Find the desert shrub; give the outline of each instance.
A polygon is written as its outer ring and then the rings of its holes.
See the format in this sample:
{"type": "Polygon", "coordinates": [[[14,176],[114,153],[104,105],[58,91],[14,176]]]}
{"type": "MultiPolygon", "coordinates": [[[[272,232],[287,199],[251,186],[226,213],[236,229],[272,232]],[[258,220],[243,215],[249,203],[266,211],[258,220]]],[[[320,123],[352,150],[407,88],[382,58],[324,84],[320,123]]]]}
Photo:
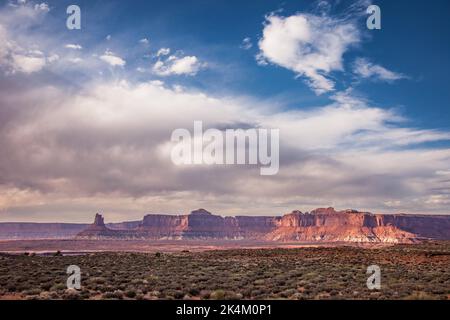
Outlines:
{"type": "Polygon", "coordinates": [[[132,290],[128,290],[125,292],[125,296],[129,298],[135,298],[136,296],[136,291],[132,290]]]}
{"type": "Polygon", "coordinates": [[[143,300],[145,295],[143,293],[139,293],[138,295],[137,293],[135,299],[138,300],[143,300]]]}
{"type": "Polygon", "coordinates": [[[91,292],[88,290],[83,290],[78,294],[80,295],[80,299],[86,300],[84,299],[89,299],[91,295],[91,292]]]}
{"type": "Polygon", "coordinates": [[[429,293],[421,291],[417,291],[409,295],[404,298],[406,300],[433,300],[437,298],[433,295],[430,295],[429,293]]]}
{"type": "Polygon", "coordinates": [[[224,299],[229,300],[239,300],[243,298],[243,295],[241,293],[237,293],[228,291],[224,293],[226,294],[225,295],[224,299]]]}
{"type": "Polygon", "coordinates": [[[80,294],[81,293],[74,289],[67,289],[63,295],[62,298],[68,300],[77,300],[81,298],[80,294]]]}
{"type": "Polygon", "coordinates": [[[185,293],[184,292],[180,290],[177,290],[173,292],[172,296],[176,299],[182,299],[185,295],[185,293]]]}
{"type": "Polygon", "coordinates": [[[31,296],[34,295],[39,295],[41,292],[41,290],[36,288],[35,289],[31,289],[23,291],[23,294],[31,296]]]}
{"type": "Polygon", "coordinates": [[[282,291],[280,294],[281,297],[286,298],[287,298],[295,294],[296,292],[297,294],[296,290],[292,289],[287,289],[289,290],[282,291]]]}
{"type": "Polygon", "coordinates": [[[197,296],[201,293],[200,292],[197,288],[190,288],[189,290],[189,294],[192,296],[197,296]]]}
{"type": "Polygon", "coordinates": [[[104,284],[106,281],[107,280],[103,277],[93,277],[88,280],[91,282],[97,284],[104,284]]]}
{"type": "Polygon", "coordinates": [[[113,294],[114,294],[114,298],[117,299],[123,299],[123,291],[121,290],[115,290],[113,294]]]}
{"type": "Polygon", "coordinates": [[[200,293],[200,298],[203,299],[210,299],[211,292],[208,290],[201,290],[200,293]]]}
{"type": "Polygon", "coordinates": [[[63,290],[67,289],[67,285],[62,283],[58,283],[54,285],[50,288],[50,291],[56,291],[63,290]]]}
{"type": "Polygon", "coordinates": [[[49,291],[52,286],[52,283],[42,283],[40,287],[45,291],[49,291]]]}
{"type": "Polygon", "coordinates": [[[216,290],[211,293],[210,298],[210,299],[217,300],[223,300],[225,297],[225,293],[224,291],[219,289],[220,290],[216,290]]]}
{"type": "Polygon", "coordinates": [[[17,290],[17,289],[16,285],[12,284],[11,284],[7,286],[7,290],[10,292],[16,292],[17,290]]]}
{"type": "Polygon", "coordinates": [[[115,297],[115,296],[114,292],[108,292],[104,293],[102,297],[105,299],[114,299],[115,297]]]}

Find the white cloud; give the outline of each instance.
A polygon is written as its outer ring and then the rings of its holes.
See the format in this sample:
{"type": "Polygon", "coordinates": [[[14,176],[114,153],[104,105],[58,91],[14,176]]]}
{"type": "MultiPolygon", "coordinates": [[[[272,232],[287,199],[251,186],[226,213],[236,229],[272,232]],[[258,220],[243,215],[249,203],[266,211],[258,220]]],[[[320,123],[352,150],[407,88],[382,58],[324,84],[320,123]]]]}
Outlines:
{"type": "Polygon", "coordinates": [[[0,11],[0,66],[6,74],[20,73],[31,74],[42,70],[49,63],[56,61],[57,55],[53,54],[47,57],[45,50],[40,49],[39,40],[30,35],[27,27],[31,29],[37,25],[49,10],[48,4],[44,3],[33,5],[32,2],[21,1],[16,4],[10,3],[6,11],[0,11]]]}
{"type": "Polygon", "coordinates": [[[82,48],[82,46],[78,44],[67,44],[66,43],[65,48],[77,50],[81,50],[82,48]]]}
{"type": "Polygon", "coordinates": [[[200,63],[197,57],[193,56],[186,56],[182,57],[170,56],[165,61],[159,60],[154,64],[153,68],[153,72],[160,76],[179,75],[188,75],[192,76],[197,74],[200,69],[205,66],[205,64],[200,63]]]}
{"type": "MultiPolygon", "coordinates": [[[[41,4],[36,4],[34,7],[34,8],[36,11],[49,12],[50,10],[50,9],[47,3],[39,3],[41,4]]],[[[25,3],[24,1],[23,3],[25,3]]]]}
{"type": "Polygon", "coordinates": [[[248,50],[252,48],[253,44],[251,40],[251,38],[247,37],[243,39],[240,47],[241,49],[248,50]]]}
{"type": "Polygon", "coordinates": [[[99,58],[103,61],[111,65],[112,66],[118,66],[122,67],[125,66],[126,62],[125,60],[120,57],[116,55],[112,52],[108,50],[99,58]]]}
{"type": "Polygon", "coordinates": [[[4,65],[5,64],[8,57],[9,52],[11,49],[11,43],[10,43],[8,38],[6,29],[0,24],[0,63],[4,65]]]}
{"type": "Polygon", "coordinates": [[[354,73],[359,76],[363,78],[370,78],[387,81],[393,81],[407,78],[405,75],[391,71],[379,65],[374,64],[364,58],[358,58],[355,62],[353,68],[354,73]]]}
{"type": "Polygon", "coordinates": [[[432,211],[446,211],[446,201],[432,190],[442,185],[443,173],[447,173],[450,157],[450,148],[420,148],[420,142],[450,139],[449,132],[410,128],[403,125],[403,118],[393,111],[375,107],[349,93],[335,95],[333,103],[321,108],[282,111],[253,98],[233,96],[216,97],[206,93],[167,87],[160,81],[131,85],[127,81],[87,83],[80,91],[69,96],[64,88],[46,87],[34,88],[18,95],[0,95],[0,105],[13,105],[18,112],[29,111],[34,117],[11,117],[0,140],[5,152],[0,155],[3,186],[12,186],[0,194],[0,203],[10,211],[23,205],[22,193],[10,189],[27,190],[27,201],[30,211],[45,208],[71,197],[75,212],[85,202],[90,210],[101,203],[115,203],[106,207],[118,214],[134,210],[141,212],[149,207],[162,211],[181,210],[201,205],[193,199],[202,198],[212,210],[237,213],[273,213],[274,202],[278,210],[302,209],[327,204],[343,208],[352,207],[375,210],[432,211]],[[281,165],[279,174],[267,179],[261,179],[258,169],[242,166],[190,167],[177,167],[172,164],[167,148],[170,144],[170,134],[176,128],[191,129],[194,121],[202,118],[205,128],[250,127],[280,128],[281,165]]]}
{"type": "Polygon", "coordinates": [[[60,56],[57,54],[53,54],[51,55],[47,58],[47,61],[50,63],[52,63],[60,59],[60,56]]]}
{"type": "Polygon", "coordinates": [[[334,82],[327,77],[330,72],[343,70],[343,55],[352,44],[359,42],[360,38],[358,30],[352,23],[333,19],[326,16],[316,16],[308,14],[299,14],[287,17],[282,17],[274,14],[267,17],[262,37],[259,43],[260,53],[257,57],[260,64],[263,60],[283,67],[293,71],[299,76],[306,78],[310,87],[318,94],[334,90],[334,82]]]}
{"type": "Polygon", "coordinates": [[[139,42],[140,43],[144,45],[148,45],[149,44],[149,40],[146,38],[142,38],[144,39],[140,39],[139,42]]]}
{"type": "Polygon", "coordinates": [[[14,25],[21,25],[19,24],[28,25],[38,21],[42,21],[42,19],[50,10],[48,4],[44,2],[36,5],[33,1],[17,1],[16,3],[12,1],[7,1],[6,11],[0,13],[6,15],[2,16],[3,20],[14,25]]]}
{"type": "MultiPolygon", "coordinates": [[[[131,212],[139,219],[148,208],[164,212],[179,212],[206,205],[208,209],[222,213],[273,214],[297,208],[305,210],[324,205],[333,205],[340,208],[354,207],[363,209],[416,212],[448,212],[449,194],[442,194],[442,188],[450,188],[450,148],[435,143],[422,148],[423,143],[450,139],[449,131],[416,129],[395,111],[375,106],[349,92],[333,94],[328,105],[316,108],[300,105],[295,109],[277,108],[262,99],[232,95],[218,97],[206,91],[197,91],[157,80],[145,83],[110,82],[106,74],[96,77],[107,65],[124,66],[126,61],[109,50],[99,57],[87,48],[78,52],[63,50],[61,44],[70,43],[74,39],[42,34],[29,28],[30,14],[39,15],[31,5],[20,17],[0,15],[0,64],[6,71],[27,73],[32,86],[22,85],[23,77],[0,76],[9,85],[0,87],[0,173],[0,210],[17,218],[17,213],[32,214],[40,213],[37,219],[45,219],[47,212],[62,220],[81,219],[80,211],[87,220],[93,211],[102,208],[122,220],[131,212]],[[248,166],[174,167],[166,151],[174,128],[192,128],[193,120],[203,120],[206,127],[224,128],[257,127],[280,129],[281,165],[279,174],[262,180],[258,170],[248,166]],[[75,69],[87,69],[86,78],[96,78],[95,82],[76,82],[81,88],[67,87],[68,83],[60,80],[71,66],[75,69]],[[61,62],[51,67],[57,81],[37,72],[58,59],[59,53],[61,62]],[[18,30],[16,26],[26,23],[26,28],[18,30]],[[83,64],[75,66],[64,61],[83,64]]],[[[341,33],[335,34],[345,22],[336,22],[336,30],[329,31],[331,22],[326,17],[323,25],[317,25],[308,17],[302,31],[295,28],[301,24],[296,18],[291,23],[284,17],[275,23],[268,20],[261,43],[260,63],[275,63],[300,74],[311,82],[315,79],[332,82],[330,72],[342,69],[342,55],[335,53],[349,47],[342,45],[341,33]],[[324,29],[320,44],[308,37],[324,29]],[[271,23],[275,30],[267,29],[271,23]]],[[[167,47],[142,71],[158,71],[161,75],[194,74],[204,66],[196,56],[171,55],[167,47]]]]}
{"type": "Polygon", "coordinates": [[[12,56],[12,60],[14,71],[22,72],[27,74],[39,71],[43,69],[46,64],[46,60],[44,56],[32,54],[28,55],[14,54],[12,56]]]}
{"type": "Polygon", "coordinates": [[[157,57],[164,56],[170,54],[170,48],[162,48],[160,49],[159,49],[156,55],[157,57]]]}
{"type": "Polygon", "coordinates": [[[46,58],[45,54],[40,50],[34,49],[27,50],[9,38],[7,30],[0,25],[0,66],[4,68],[6,73],[10,73],[13,74],[17,72],[28,74],[40,71],[46,66],[47,62],[53,62],[55,57],[53,56],[46,58]]]}
{"type": "Polygon", "coordinates": [[[83,60],[82,58],[76,57],[74,58],[68,58],[67,60],[72,63],[78,64],[82,62],[83,60]]]}
{"type": "Polygon", "coordinates": [[[153,80],[148,83],[153,86],[160,87],[164,86],[164,82],[160,80],[153,80]]]}

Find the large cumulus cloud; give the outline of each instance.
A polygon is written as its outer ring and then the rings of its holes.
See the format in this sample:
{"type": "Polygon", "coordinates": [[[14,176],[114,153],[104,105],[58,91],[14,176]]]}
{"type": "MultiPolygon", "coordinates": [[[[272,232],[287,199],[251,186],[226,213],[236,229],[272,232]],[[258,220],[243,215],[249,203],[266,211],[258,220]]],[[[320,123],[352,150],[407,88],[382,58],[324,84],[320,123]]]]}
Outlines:
{"type": "MultiPolygon", "coordinates": [[[[0,79],[0,220],[30,220],[88,221],[94,211],[107,211],[110,220],[140,219],[144,212],[185,212],[194,208],[203,207],[222,214],[275,214],[294,209],[308,210],[318,206],[353,207],[373,211],[446,212],[450,201],[450,150],[444,147],[430,146],[425,147],[424,143],[450,139],[449,131],[411,128],[402,115],[389,108],[377,106],[349,90],[335,93],[328,104],[321,107],[302,105],[287,110],[281,103],[274,105],[254,97],[230,94],[222,95],[189,87],[173,86],[170,81],[150,81],[136,81],[128,61],[112,67],[100,59],[106,48],[82,45],[82,50],[69,50],[64,46],[71,42],[58,34],[50,36],[44,32],[33,34],[26,26],[40,21],[47,12],[24,4],[0,12],[0,79]],[[280,172],[274,176],[260,176],[258,166],[175,166],[170,159],[170,138],[173,130],[179,128],[191,130],[195,120],[202,120],[205,128],[280,128],[280,172]],[[14,54],[43,58],[43,64],[12,59],[14,54]]],[[[270,17],[259,45],[267,60],[293,70],[308,78],[313,89],[329,91],[333,86],[327,74],[342,68],[342,56],[350,45],[358,41],[358,35],[351,24],[336,25],[337,21],[305,15],[297,15],[293,18],[270,17]],[[316,35],[322,22],[326,32],[316,35]],[[281,44],[287,46],[283,52],[278,51],[281,44]],[[326,47],[333,55],[324,55],[326,47]]],[[[118,45],[109,53],[122,54],[118,45]]]]}

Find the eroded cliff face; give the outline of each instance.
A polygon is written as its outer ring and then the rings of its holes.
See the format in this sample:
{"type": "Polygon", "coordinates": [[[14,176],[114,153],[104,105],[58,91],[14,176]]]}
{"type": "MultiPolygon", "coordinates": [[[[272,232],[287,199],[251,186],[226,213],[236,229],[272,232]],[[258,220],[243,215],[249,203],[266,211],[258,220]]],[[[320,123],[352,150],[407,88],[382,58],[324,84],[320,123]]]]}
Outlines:
{"type": "Polygon", "coordinates": [[[375,215],[367,217],[367,225],[374,226],[379,228],[383,227],[394,226],[400,229],[417,235],[421,237],[444,240],[450,238],[450,216],[442,215],[415,215],[400,214],[396,215],[375,215]]]}
{"type": "Polygon", "coordinates": [[[352,210],[336,211],[332,208],[320,208],[307,213],[297,211],[281,216],[274,217],[260,216],[247,216],[225,217],[214,215],[203,209],[196,210],[187,215],[174,215],[154,214],[146,215],[140,224],[134,229],[120,230],[113,230],[106,227],[101,216],[95,218],[95,223],[82,232],[78,236],[84,238],[130,238],[153,239],[240,239],[291,242],[291,241],[360,242],[409,243],[427,239],[450,239],[450,216],[414,215],[388,215],[374,214],[352,210]]]}
{"type": "Polygon", "coordinates": [[[213,214],[203,209],[193,211],[188,215],[168,215],[154,214],[146,215],[143,220],[141,225],[136,229],[136,237],[140,238],[165,239],[258,239],[262,239],[264,235],[273,230],[276,226],[275,221],[279,220],[279,217],[253,217],[249,216],[223,217],[213,214]]]}
{"type": "Polygon", "coordinates": [[[115,234],[115,230],[109,229],[108,229],[104,223],[104,219],[103,216],[97,213],[95,216],[94,223],[89,226],[84,230],[77,235],[78,237],[83,238],[94,238],[109,237],[113,237],[117,234],[115,234]]]}
{"type": "Polygon", "coordinates": [[[338,212],[331,208],[325,209],[318,209],[308,213],[294,212],[283,216],[278,226],[273,231],[266,235],[265,239],[275,241],[315,241],[338,242],[374,242],[397,243],[413,242],[417,240],[417,236],[392,224],[384,222],[384,216],[374,215],[367,213],[359,212],[352,210],[340,211],[338,212]]]}

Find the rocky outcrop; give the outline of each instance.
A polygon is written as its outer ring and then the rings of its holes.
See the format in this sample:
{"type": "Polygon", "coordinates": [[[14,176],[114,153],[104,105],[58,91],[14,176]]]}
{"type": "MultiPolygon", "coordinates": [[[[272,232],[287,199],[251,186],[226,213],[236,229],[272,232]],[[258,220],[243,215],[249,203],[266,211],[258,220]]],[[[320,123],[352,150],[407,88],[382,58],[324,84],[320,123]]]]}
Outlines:
{"type": "Polygon", "coordinates": [[[94,223],[90,225],[84,230],[78,234],[78,237],[83,238],[83,237],[90,238],[101,237],[106,236],[113,235],[113,230],[108,229],[105,225],[104,223],[104,219],[101,215],[97,213],[94,219],[94,223]]]}
{"type": "Polygon", "coordinates": [[[67,239],[75,237],[86,239],[186,239],[240,239],[264,241],[305,242],[322,241],[405,243],[419,241],[423,239],[450,239],[450,215],[374,214],[352,210],[337,211],[332,208],[320,208],[307,213],[296,211],[280,216],[246,216],[224,217],[212,214],[204,209],[200,209],[184,215],[148,214],[140,221],[133,221],[105,224],[102,216],[97,214],[93,224],[47,223],[0,223],[0,240],[23,239],[67,239]]]}
{"type": "Polygon", "coordinates": [[[134,229],[114,230],[106,227],[101,216],[96,214],[95,223],[77,235],[81,238],[101,238],[152,239],[240,239],[291,242],[299,241],[310,242],[316,241],[335,242],[373,242],[396,243],[409,243],[419,241],[423,239],[450,239],[450,216],[422,215],[408,215],[404,214],[394,215],[373,214],[354,210],[337,211],[333,208],[320,208],[307,213],[295,211],[283,216],[247,216],[225,217],[214,215],[203,209],[194,210],[188,215],[148,214],[134,229]]]}
{"type": "Polygon", "coordinates": [[[400,228],[395,225],[383,223],[384,219],[384,215],[373,215],[369,213],[364,213],[353,210],[336,211],[332,208],[325,209],[317,209],[309,213],[294,212],[283,216],[278,226],[264,238],[268,240],[279,241],[315,241],[338,242],[377,242],[398,243],[413,242],[419,239],[417,235],[400,228]]]}
{"type": "Polygon", "coordinates": [[[109,228],[105,225],[103,216],[97,213],[95,216],[94,223],[90,225],[83,231],[77,234],[77,238],[84,239],[94,239],[115,238],[125,238],[134,237],[134,233],[135,233],[133,229],[115,229],[109,228]]]}

